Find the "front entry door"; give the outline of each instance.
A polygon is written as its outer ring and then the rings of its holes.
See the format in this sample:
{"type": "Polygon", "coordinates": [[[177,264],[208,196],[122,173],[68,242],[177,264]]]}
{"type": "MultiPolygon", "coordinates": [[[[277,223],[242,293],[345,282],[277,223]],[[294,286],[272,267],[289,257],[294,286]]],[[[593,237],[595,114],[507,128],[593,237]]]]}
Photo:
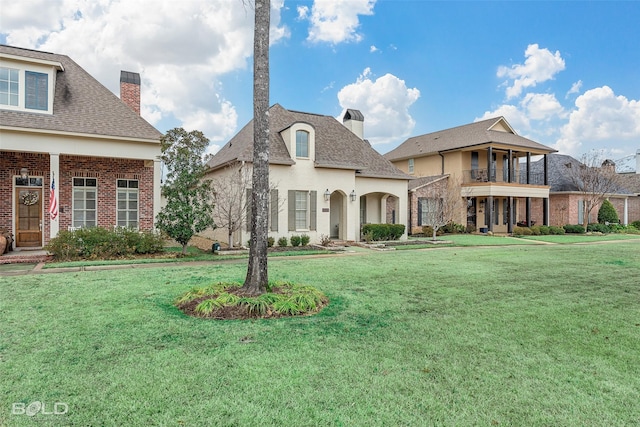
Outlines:
{"type": "Polygon", "coordinates": [[[24,187],[17,187],[16,190],[16,242],[16,247],[37,247],[42,246],[42,188],[24,187]]]}

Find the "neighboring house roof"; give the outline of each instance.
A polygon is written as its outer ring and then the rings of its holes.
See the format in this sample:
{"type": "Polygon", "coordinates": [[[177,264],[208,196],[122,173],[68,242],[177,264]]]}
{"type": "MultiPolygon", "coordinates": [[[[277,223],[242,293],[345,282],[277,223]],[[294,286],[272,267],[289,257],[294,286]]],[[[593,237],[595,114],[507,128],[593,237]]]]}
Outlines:
{"type": "Polygon", "coordinates": [[[618,176],[621,181],[621,185],[626,189],[632,193],[637,194],[635,195],[640,195],[640,174],[619,174],[618,176]]]}
{"type": "MultiPolygon", "coordinates": [[[[559,154],[547,154],[548,170],[548,179],[550,188],[550,192],[575,192],[580,191],[576,184],[572,180],[567,165],[571,164],[571,168],[577,168],[583,165],[581,162],[571,156],[559,154]]],[[[544,171],[544,159],[539,160],[531,163],[530,172],[542,174],[544,171]]],[[[625,189],[620,187],[616,190],[616,194],[622,195],[631,193],[625,189]]]]}
{"type": "MultiPolygon", "coordinates": [[[[332,116],[321,115],[288,110],[275,103],[269,110],[270,142],[269,163],[273,164],[290,165],[295,164],[289,153],[280,132],[290,127],[296,123],[303,122],[315,127],[315,167],[355,170],[358,176],[401,179],[411,179],[411,177],[398,169],[371,147],[367,140],[362,140],[332,116]]],[[[253,162],[253,119],[243,128],[209,161],[208,166],[214,170],[236,161],[253,162]]],[[[355,115],[357,110],[349,110],[355,115]]]]}
{"type": "Polygon", "coordinates": [[[409,138],[398,147],[384,155],[388,160],[393,161],[430,155],[441,152],[452,151],[487,144],[495,143],[510,146],[516,149],[521,149],[543,153],[550,153],[556,150],[516,134],[503,116],[489,119],[440,131],[409,138]]]}
{"type": "Polygon", "coordinates": [[[616,167],[616,173],[637,173],[636,168],[637,163],[636,156],[640,155],[639,153],[634,155],[630,155],[622,158],[615,161],[616,167]]]}
{"type": "Polygon", "coordinates": [[[408,191],[414,191],[439,181],[447,178],[450,175],[446,174],[444,175],[440,175],[421,177],[415,178],[409,181],[408,186],[408,191]]]}
{"type": "Polygon", "coordinates": [[[34,113],[25,111],[0,110],[0,126],[4,127],[33,129],[57,132],[65,132],[130,139],[159,140],[162,134],[71,59],[67,56],[39,51],[0,45],[0,53],[28,58],[58,62],[63,65],[64,71],[57,71],[53,105],[53,114],[34,113]]]}

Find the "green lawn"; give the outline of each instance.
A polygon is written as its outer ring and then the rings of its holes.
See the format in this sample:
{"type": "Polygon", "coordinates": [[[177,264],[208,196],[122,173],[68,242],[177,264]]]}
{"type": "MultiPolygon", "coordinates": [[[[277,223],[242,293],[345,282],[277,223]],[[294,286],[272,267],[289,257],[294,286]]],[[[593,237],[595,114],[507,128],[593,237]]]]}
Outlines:
{"type": "Polygon", "coordinates": [[[173,299],[193,286],[244,278],[246,263],[135,269],[0,277],[0,426],[47,425],[74,426],[230,426],[361,426],[434,425],[457,426],[640,426],[640,240],[601,245],[519,245],[504,247],[460,247],[429,250],[376,252],[301,259],[275,258],[270,261],[270,278],[310,284],[324,291],[332,302],[317,316],[263,321],[206,321],[186,317],[173,306],[173,299]],[[65,415],[11,415],[16,403],[24,406],[40,400],[49,413],[56,401],[69,405],[65,415]]]}

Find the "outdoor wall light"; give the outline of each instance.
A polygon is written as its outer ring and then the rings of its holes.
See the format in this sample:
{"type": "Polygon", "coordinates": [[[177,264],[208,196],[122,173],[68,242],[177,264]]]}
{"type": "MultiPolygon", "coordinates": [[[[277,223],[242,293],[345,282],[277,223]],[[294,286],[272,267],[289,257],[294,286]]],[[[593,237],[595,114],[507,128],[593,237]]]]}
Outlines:
{"type": "Polygon", "coordinates": [[[324,199],[325,201],[329,201],[330,199],[331,194],[328,189],[324,192],[324,199]]]}
{"type": "Polygon", "coordinates": [[[25,167],[24,167],[20,169],[20,175],[23,180],[26,180],[28,177],[28,172],[29,172],[27,168],[25,167]]]}
{"type": "Polygon", "coordinates": [[[352,190],[352,191],[349,196],[350,196],[351,201],[355,201],[357,196],[356,195],[355,190],[352,190]]]}

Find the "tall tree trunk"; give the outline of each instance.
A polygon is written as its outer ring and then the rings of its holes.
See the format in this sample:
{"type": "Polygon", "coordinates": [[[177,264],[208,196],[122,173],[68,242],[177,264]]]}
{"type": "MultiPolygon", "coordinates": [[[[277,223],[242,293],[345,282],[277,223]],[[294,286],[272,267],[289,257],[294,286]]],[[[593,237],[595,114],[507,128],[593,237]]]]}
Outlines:
{"type": "Polygon", "coordinates": [[[254,138],[251,219],[251,241],[247,273],[243,289],[245,293],[256,295],[264,293],[268,282],[267,255],[269,179],[269,118],[268,114],[269,102],[269,40],[270,18],[270,0],[255,0],[254,57],[254,138]]]}

